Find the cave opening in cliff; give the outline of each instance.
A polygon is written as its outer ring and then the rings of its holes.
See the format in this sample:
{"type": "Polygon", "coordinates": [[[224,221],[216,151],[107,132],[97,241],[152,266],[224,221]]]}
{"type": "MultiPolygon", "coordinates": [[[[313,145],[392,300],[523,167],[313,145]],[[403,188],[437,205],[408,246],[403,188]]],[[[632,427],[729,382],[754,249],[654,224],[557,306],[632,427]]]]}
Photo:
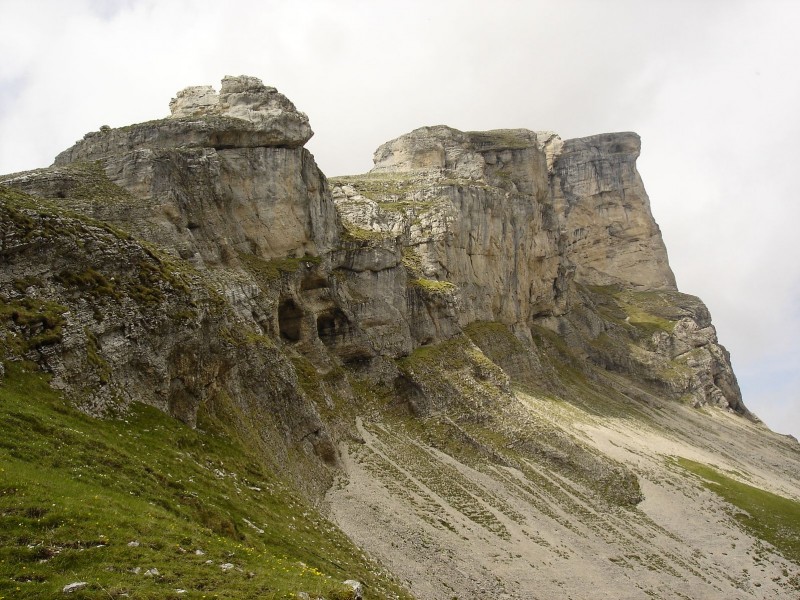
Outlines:
{"type": "Polygon", "coordinates": [[[335,342],[337,337],[343,337],[350,327],[349,320],[343,311],[338,308],[333,308],[320,313],[317,317],[317,330],[318,336],[323,343],[327,345],[331,345],[335,342]]]}
{"type": "Polygon", "coordinates": [[[279,305],[278,314],[278,321],[280,334],[283,339],[294,342],[299,341],[301,337],[301,322],[303,314],[301,310],[292,299],[286,299],[279,305]]]}

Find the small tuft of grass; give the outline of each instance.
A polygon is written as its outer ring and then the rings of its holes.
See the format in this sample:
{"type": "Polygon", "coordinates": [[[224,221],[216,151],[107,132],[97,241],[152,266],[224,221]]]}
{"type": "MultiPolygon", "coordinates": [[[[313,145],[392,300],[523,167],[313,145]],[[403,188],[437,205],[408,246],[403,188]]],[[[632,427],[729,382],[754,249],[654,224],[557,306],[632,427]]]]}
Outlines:
{"type": "Polygon", "coordinates": [[[419,278],[410,281],[409,285],[423,290],[431,294],[438,295],[442,295],[447,294],[456,290],[457,286],[451,282],[447,281],[434,280],[430,279],[419,278]]]}
{"type": "Polygon", "coordinates": [[[307,265],[317,265],[321,262],[321,258],[316,256],[306,255],[299,257],[290,257],[266,260],[246,252],[239,252],[238,255],[243,266],[254,276],[261,282],[267,283],[279,280],[285,275],[291,275],[307,265]]]}
{"type": "Polygon", "coordinates": [[[62,339],[63,314],[67,312],[68,308],[54,302],[25,297],[17,300],[10,300],[0,295],[0,335],[3,342],[0,352],[0,358],[8,353],[19,355],[42,347],[60,343],[62,339]]]}

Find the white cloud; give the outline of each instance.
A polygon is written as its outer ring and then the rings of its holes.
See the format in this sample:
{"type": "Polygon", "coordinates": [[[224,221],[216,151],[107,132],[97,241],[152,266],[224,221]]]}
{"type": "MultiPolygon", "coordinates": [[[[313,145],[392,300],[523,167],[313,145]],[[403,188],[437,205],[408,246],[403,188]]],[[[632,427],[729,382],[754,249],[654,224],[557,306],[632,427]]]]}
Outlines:
{"type": "Polygon", "coordinates": [[[800,100],[800,38],[793,29],[800,18],[800,4],[790,1],[615,1],[529,2],[409,1],[398,3],[349,0],[292,2],[165,0],[71,0],[3,0],[0,75],[0,173],[50,165],[55,154],[101,124],[118,126],[166,115],[168,99],[182,86],[218,83],[224,74],[253,74],[282,91],[309,115],[317,136],[308,144],[324,171],[330,175],[367,171],[373,150],[383,142],[421,125],[443,123],[464,129],[519,127],[556,130],[565,138],[618,130],[637,130],[644,140],[640,167],[681,288],[702,297],[710,307],[722,342],[729,346],[750,407],[774,427],[800,434],[800,402],[791,390],[799,388],[800,279],[794,229],[800,215],[794,192],[800,100]],[[782,386],[763,385],[769,365],[781,361],[784,367],[772,375],[782,386]]]}

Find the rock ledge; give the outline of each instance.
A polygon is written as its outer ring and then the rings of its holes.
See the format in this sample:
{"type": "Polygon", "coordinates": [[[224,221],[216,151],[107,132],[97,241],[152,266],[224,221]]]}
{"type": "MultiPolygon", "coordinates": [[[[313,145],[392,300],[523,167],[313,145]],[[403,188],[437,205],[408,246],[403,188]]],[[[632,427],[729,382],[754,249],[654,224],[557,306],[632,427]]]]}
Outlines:
{"type": "Polygon", "coordinates": [[[56,157],[54,165],[62,165],[82,160],[98,160],[136,149],[161,149],[195,147],[230,148],[277,147],[297,148],[303,146],[313,135],[307,116],[298,110],[291,101],[273,87],[266,86],[257,78],[246,76],[226,76],[222,81],[220,93],[216,94],[211,86],[193,86],[180,91],[170,103],[171,115],[167,118],[115,129],[103,127],[99,131],[87,133],[82,140],[56,157]]]}

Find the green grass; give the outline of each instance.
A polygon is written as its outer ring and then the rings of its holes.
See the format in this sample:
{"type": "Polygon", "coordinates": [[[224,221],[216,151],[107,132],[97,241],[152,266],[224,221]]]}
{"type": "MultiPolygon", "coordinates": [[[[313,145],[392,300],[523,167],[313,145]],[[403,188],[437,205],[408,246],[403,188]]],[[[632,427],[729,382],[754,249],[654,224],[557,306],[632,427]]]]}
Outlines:
{"type": "MultiPolygon", "coordinates": [[[[125,189],[110,181],[99,161],[88,162],[80,161],[66,165],[35,170],[26,172],[35,179],[39,176],[56,178],[60,182],[59,191],[62,197],[51,198],[45,202],[62,210],[84,210],[88,204],[107,206],[124,203],[128,204],[137,202],[133,195],[125,189]]],[[[0,176],[0,183],[23,174],[18,173],[0,176]]],[[[42,203],[42,199],[37,198],[37,202],[42,203]]]]}
{"type": "Polygon", "coordinates": [[[64,321],[63,315],[68,311],[66,307],[51,301],[25,297],[18,299],[12,300],[0,295],[0,339],[3,343],[0,347],[0,359],[8,353],[21,354],[31,350],[58,343],[62,340],[62,328],[64,321]]]}
{"type": "Polygon", "coordinates": [[[492,361],[503,367],[507,359],[526,352],[526,348],[519,339],[515,337],[507,325],[499,322],[483,321],[474,321],[464,328],[466,334],[492,361]]]}
{"type": "Polygon", "coordinates": [[[306,263],[314,265],[318,265],[321,261],[320,257],[305,255],[301,257],[290,257],[266,260],[249,253],[239,251],[238,255],[240,260],[245,268],[260,281],[267,282],[271,282],[279,280],[284,275],[290,275],[298,271],[301,267],[305,267],[306,263]]]}
{"type": "Polygon", "coordinates": [[[381,231],[375,231],[362,228],[356,225],[345,221],[343,224],[344,229],[343,234],[343,240],[352,242],[369,243],[392,239],[395,235],[391,232],[381,231]]]}
{"type": "Polygon", "coordinates": [[[706,465],[683,458],[678,458],[674,461],[685,469],[699,476],[706,487],[740,510],[733,515],[743,528],[751,534],[771,544],[786,558],[800,565],[800,502],[792,500],[733,479],[706,465]]]}
{"type": "MultiPolygon", "coordinates": [[[[20,240],[52,245],[54,251],[69,257],[76,247],[89,254],[84,247],[89,243],[93,245],[96,255],[90,257],[90,264],[81,266],[75,271],[63,270],[53,276],[53,280],[65,288],[74,297],[91,296],[93,300],[118,299],[123,295],[128,295],[139,304],[152,307],[159,305],[169,293],[189,294],[189,288],[185,280],[186,264],[178,265],[170,256],[145,243],[138,245],[131,243],[128,235],[110,226],[64,210],[49,200],[36,198],[0,185],[0,219],[20,240]],[[126,252],[125,261],[117,264],[113,273],[109,271],[109,266],[99,259],[109,250],[126,252]]],[[[17,291],[28,286],[42,283],[38,277],[14,281],[17,291]]]]}
{"type": "Polygon", "coordinates": [[[378,201],[387,198],[402,196],[424,188],[425,184],[415,179],[413,174],[407,173],[392,172],[390,173],[369,173],[358,175],[331,177],[328,181],[333,185],[351,185],[362,195],[370,199],[378,201]]]}
{"type": "Polygon", "coordinates": [[[490,150],[522,149],[534,147],[534,143],[527,137],[528,133],[524,130],[504,129],[481,131],[472,131],[466,132],[471,142],[477,146],[479,150],[485,151],[490,150]]]}
{"type": "Polygon", "coordinates": [[[649,313],[637,306],[626,302],[621,302],[621,306],[627,315],[627,320],[630,324],[642,329],[651,334],[660,331],[671,333],[675,326],[675,322],[649,313]]]}
{"type": "Polygon", "coordinates": [[[415,279],[409,282],[409,285],[413,287],[419,288],[431,294],[446,294],[455,290],[457,286],[451,282],[421,278],[415,279]]]}
{"type": "Polygon", "coordinates": [[[625,322],[639,329],[646,335],[651,335],[657,331],[672,332],[678,319],[685,315],[687,311],[682,311],[678,306],[679,301],[686,296],[675,292],[653,291],[640,292],[622,289],[616,286],[587,286],[600,313],[609,320],[618,324],[625,322]]]}
{"type": "Polygon", "coordinates": [[[136,404],[122,419],[97,421],[71,408],[47,383],[44,375],[26,370],[18,363],[5,362],[5,377],[0,385],[0,549],[0,598],[47,598],[59,596],[64,585],[81,580],[90,584],[73,598],[295,598],[298,591],[343,598],[341,582],[351,577],[366,583],[368,598],[410,597],[376,570],[340,531],[323,518],[288,485],[266,469],[255,454],[244,447],[235,434],[220,427],[220,420],[209,413],[202,414],[196,431],[150,407],[136,404]],[[154,567],[159,574],[151,577],[144,573],[154,567]]]}

